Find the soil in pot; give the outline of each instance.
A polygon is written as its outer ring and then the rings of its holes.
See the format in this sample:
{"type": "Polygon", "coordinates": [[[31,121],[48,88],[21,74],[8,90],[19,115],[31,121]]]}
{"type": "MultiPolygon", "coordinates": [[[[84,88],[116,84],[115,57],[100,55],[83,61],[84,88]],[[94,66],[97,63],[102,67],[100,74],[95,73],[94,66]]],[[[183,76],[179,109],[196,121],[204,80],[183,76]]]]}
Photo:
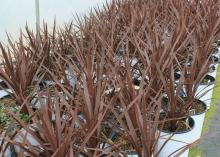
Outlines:
{"type": "MultiPolygon", "coordinates": [[[[121,126],[115,126],[110,122],[106,122],[108,123],[102,124],[102,131],[103,139],[107,138],[109,140],[107,140],[108,142],[107,143],[105,139],[103,142],[103,144],[108,146],[110,144],[117,146],[117,147],[113,148],[119,150],[125,154],[131,154],[136,153],[133,146],[129,140],[128,141],[128,136],[122,128],[119,127],[121,126]]],[[[141,133],[137,132],[138,136],[138,140],[140,140],[140,134],[141,133]]],[[[141,143],[140,146],[141,148],[141,143]]]]}
{"type": "Polygon", "coordinates": [[[182,133],[190,131],[194,125],[194,121],[190,118],[185,118],[170,120],[164,117],[164,115],[161,115],[161,120],[165,118],[165,122],[164,123],[159,126],[160,128],[161,126],[162,125],[163,125],[162,131],[168,133],[182,133]]]}
{"type": "Polygon", "coordinates": [[[210,75],[206,75],[202,81],[201,81],[200,85],[210,85],[214,83],[215,82],[215,78],[210,75]]]}
{"type": "Polygon", "coordinates": [[[117,131],[117,130],[114,131],[113,129],[108,126],[106,127],[105,125],[105,129],[102,132],[102,133],[104,137],[107,136],[108,138],[108,142],[107,144],[106,141],[104,141],[102,142],[106,145],[108,145],[109,142],[110,143],[116,145],[121,144],[115,149],[118,149],[123,152],[128,153],[130,153],[134,151],[134,149],[132,145],[127,138],[125,134],[122,133],[117,131]]]}
{"type": "Polygon", "coordinates": [[[213,64],[217,64],[219,62],[219,58],[215,56],[211,56],[210,58],[210,62],[211,60],[213,64]]]}
{"type": "Polygon", "coordinates": [[[216,69],[214,65],[211,65],[209,68],[209,73],[211,73],[215,72],[216,69]]]}
{"type": "Polygon", "coordinates": [[[190,117],[189,118],[181,119],[183,125],[184,124],[186,125],[182,127],[181,126],[182,130],[170,131],[172,130],[164,130],[164,128],[160,134],[160,138],[158,140],[156,148],[156,156],[161,157],[168,157],[168,156],[172,157],[176,157],[177,155],[177,153],[179,157],[188,157],[189,150],[187,147],[187,145],[193,142],[191,139],[191,135],[194,128],[195,124],[194,120],[190,117]],[[184,151],[179,155],[178,153],[181,153],[179,152],[184,151]],[[185,149],[187,150],[184,150],[185,149]]]}
{"type": "MultiPolygon", "coordinates": [[[[204,113],[202,112],[206,111],[207,108],[205,103],[202,101],[198,99],[195,99],[190,107],[189,111],[190,110],[193,110],[195,114],[204,113]]],[[[168,105],[168,99],[165,97],[163,97],[163,99],[164,105],[168,105]]],[[[181,98],[186,101],[188,99],[186,98],[181,98]]],[[[179,104],[182,105],[181,101],[179,104]]]]}
{"type": "Polygon", "coordinates": [[[204,102],[197,99],[195,100],[194,101],[190,107],[190,111],[192,112],[188,113],[192,115],[197,115],[203,113],[207,110],[207,107],[205,103],[204,102]]]}
{"type": "MultiPolygon", "coordinates": [[[[177,119],[178,118],[171,120],[171,119],[164,122],[162,130],[166,132],[178,132],[187,131],[187,129],[190,129],[188,124],[186,123],[185,123],[187,118],[177,119]],[[175,125],[177,126],[174,126],[175,125]]],[[[178,115],[182,113],[183,115],[182,117],[186,116],[197,115],[206,112],[207,108],[206,104],[204,102],[197,99],[195,99],[189,107],[189,108],[186,109],[186,113],[179,111],[176,117],[180,117],[182,116],[178,115]]],[[[184,105],[184,101],[188,100],[186,99],[188,98],[182,98],[182,100],[179,100],[179,103],[177,103],[177,110],[181,110],[183,108],[180,106],[184,105]]],[[[163,103],[166,108],[168,108],[167,104],[168,106],[169,104],[168,100],[165,96],[163,99],[163,103]]],[[[166,114],[162,113],[160,119],[160,120],[169,119],[164,115],[166,114]]]]}

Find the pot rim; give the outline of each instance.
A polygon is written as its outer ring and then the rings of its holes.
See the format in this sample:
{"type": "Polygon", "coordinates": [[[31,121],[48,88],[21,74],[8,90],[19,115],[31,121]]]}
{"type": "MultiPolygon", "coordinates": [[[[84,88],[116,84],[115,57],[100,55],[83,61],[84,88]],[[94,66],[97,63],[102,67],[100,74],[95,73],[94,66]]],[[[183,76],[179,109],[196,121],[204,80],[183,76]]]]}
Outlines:
{"type": "MultiPolygon", "coordinates": [[[[211,85],[215,83],[216,79],[212,76],[210,74],[206,74],[205,79],[206,77],[210,80],[212,81],[209,83],[202,83],[202,82],[198,85],[211,85]]],[[[180,78],[181,76],[182,75],[177,72],[174,73],[174,74],[176,78],[175,77],[175,81],[178,81],[180,78]]],[[[216,69],[215,68],[215,70],[216,70],[216,69]]],[[[213,72],[214,72],[214,71],[213,70],[213,72]]]]}

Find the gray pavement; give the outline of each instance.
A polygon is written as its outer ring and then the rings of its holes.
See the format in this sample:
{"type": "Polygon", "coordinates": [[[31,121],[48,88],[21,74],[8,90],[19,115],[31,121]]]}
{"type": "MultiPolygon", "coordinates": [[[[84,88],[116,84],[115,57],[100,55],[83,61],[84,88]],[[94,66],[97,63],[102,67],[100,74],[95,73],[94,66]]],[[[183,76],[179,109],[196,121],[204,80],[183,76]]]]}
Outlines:
{"type": "MultiPolygon", "coordinates": [[[[220,157],[220,103],[217,103],[215,109],[217,110],[215,110],[213,115],[210,119],[207,125],[208,125],[208,131],[203,134],[203,138],[200,143],[201,144],[198,144],[197,148],[201,153],[200,157],[220,157]]],[[[197,156],[196,156],[194,157],[199,157],[197,156]]]]}

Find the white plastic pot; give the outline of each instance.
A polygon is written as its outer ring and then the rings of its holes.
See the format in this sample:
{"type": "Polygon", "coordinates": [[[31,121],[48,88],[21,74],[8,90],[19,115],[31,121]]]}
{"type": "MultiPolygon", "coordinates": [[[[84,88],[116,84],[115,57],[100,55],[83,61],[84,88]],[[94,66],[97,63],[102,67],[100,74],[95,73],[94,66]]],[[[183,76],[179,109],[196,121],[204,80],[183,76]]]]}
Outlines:
{"type": "MultiPolygon", "coordinates": [[[[16,142],[21,143],[24,141],[26,141],[26,142],[31,144],[33,147],[38,148],[40,149],[38,150],[39,152],[43,150],[37,140],[29,133],[24,129],[21,129],[19,133],[14,137],[16,138],[14,138],[16,142]]],[[[15,149],[17,153],[19,153],[21,148],[19,146],[15,145],[15,149]]]]}
{"type": "Polygon", "coordinates": [[[208,109],[210,108],[212,96],[214,85],[214,84],[209,86],[205,85],[200,85],[197,90],[197,94],[196,94],[198,98],[202,101],[204,101],[207,105],[208,109]]]}
{"type": "Polygon", "coordinates": [[[139,157],[138,154],[128,154],[127,157],[139,157]]]}
{"type": "MultiPolygon", "coordinates": [[[[5,152],[6,153],[2,154],[3,152],[0,153],[0,156],[3,157],[11,157],[12,155],[10,148],[11,147],[8,147],[5,152]]],[[[3,150],[4,150],[7,142],[3,144],[2,149],[3,150]]],[[[0,138],[0,144],[2,144],[2,138],[0,138]]]]}
{"type": "Polygon", "coordinates": [[[73,74],[70,70],[65,70],[66,75],[68,80],[69,80],[70,85],[74,87],[76,84],[76,80],[73,74]]]}
{"type": "Polygon", "coordinates": [[[31,103],[33,108],[38,109],[42,106],[40,105],[46,105],[47,103],[47,97],[45,96],[40,96],[42,97],[38,98],[37,97],[32,99],[32,102],[31,103]]]}
{"type": "Polygon", "coordinates": [[[0,98],[2,98],[8,95],[8,94],[9,93],[4,90],[0,90],[0,98]]]}
{"type": "Polygon", "coordinates": [[[217,72],[217,68],[219,64],[215,64],[214,66],[215,68],[214,72],[208,74],[211,76],[215,78],[216,80],[217,72]]]}
{"type": "MultiPolygon", "coordinates": [[[[129,153],[131,154],[127,154],[126,153],[127,157],[139,157],[137,153],[129,153]]],[[[150,156],[153,157],[153,156],[154,155],[150,156]]]]}
{"type": "Polygon", "coordinates": [[[9,89],[6,90],[0,90],[0,99],[4,97],[9,95],[9,94],[13,92],[9,89]]]}
{"type": "Polygon", "coordinates": [[[186,149],[186,147],[187,145],[192,143],[193,141],[191,138],[191,137],[193,130],[194,125],[194,121],[191,117],[189,120],[191,121],[192,125],[192,129],[186,132],[176,133],[161,132],[160,134],[160,138],[158,140],[156,148],[156,153],[162,148],[158,156],[159,157],[166,157],[171,156],[169,157],[174,157],[179,153],[184,150],[186,150],[178,157],[188,157],[189,151],[189,149],[186,149]],[[163,149],[162,147],[164,145],[163,149]]]}
{"type": "Polygon", "coordinates": [[[206,85],[200,84],[198,87],[196,94],[197,98],[206,103],[207,105],[207,107],[209,110],[211,103],[213,90],[214,86],[214,81],[213,83],[206,85]]]}
{"type": "Polygon", "coordinates": [[[193,119],[195,123],[194,125],[194,129],[192,131],[191,139],[194,141],[198,140],[199,139],[200,139],[202,131],[203,124],[204,122],[205,116],[207,109],[207,105],[203,102],[202,102],[206,109],[201,113],[196,114],[190,117],[194,118],[193,119]]]}
{"type": "Polygon", "coordinates": [[[139,60],[137,58],[133,58],[131,61],[131,65],[132,67],[136,64],[137,64],[139,60]]]}

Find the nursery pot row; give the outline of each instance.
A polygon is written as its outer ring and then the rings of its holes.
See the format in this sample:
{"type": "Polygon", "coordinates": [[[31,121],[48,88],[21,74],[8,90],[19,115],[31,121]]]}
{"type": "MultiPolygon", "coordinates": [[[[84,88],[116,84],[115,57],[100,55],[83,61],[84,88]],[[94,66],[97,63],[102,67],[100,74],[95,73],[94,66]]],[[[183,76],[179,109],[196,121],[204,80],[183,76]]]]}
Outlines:
{"type": "MultiPolygon", "coordinates": [[[[169,131],[165,130],[160,131],[158,130],[159,135],[160,133],[160,137],[157,142],[155,153],[154,155],[155,155],[159,157],[166,157],[171,156],[169,157],[174,157],[177,155],[180,157],[188,157],[189,152],[189,148],[188,146],[193,143],[200,139],[202,131],[202,127],[204,122],[205,114],[207,110],[207,104],[200,100],[195,100],[195,101],[199,106],[200,104],[200,110],[196,112],[195,113],[195,114],[186,119],[190,127],[186,130],[174,132],[169,131]]],[[[134,153],[128,153],[127,156],[130,157],[138,157],[138,155],[134,153]]],[[[116,130],[114,134],[118,134],[116,130]]]]}

